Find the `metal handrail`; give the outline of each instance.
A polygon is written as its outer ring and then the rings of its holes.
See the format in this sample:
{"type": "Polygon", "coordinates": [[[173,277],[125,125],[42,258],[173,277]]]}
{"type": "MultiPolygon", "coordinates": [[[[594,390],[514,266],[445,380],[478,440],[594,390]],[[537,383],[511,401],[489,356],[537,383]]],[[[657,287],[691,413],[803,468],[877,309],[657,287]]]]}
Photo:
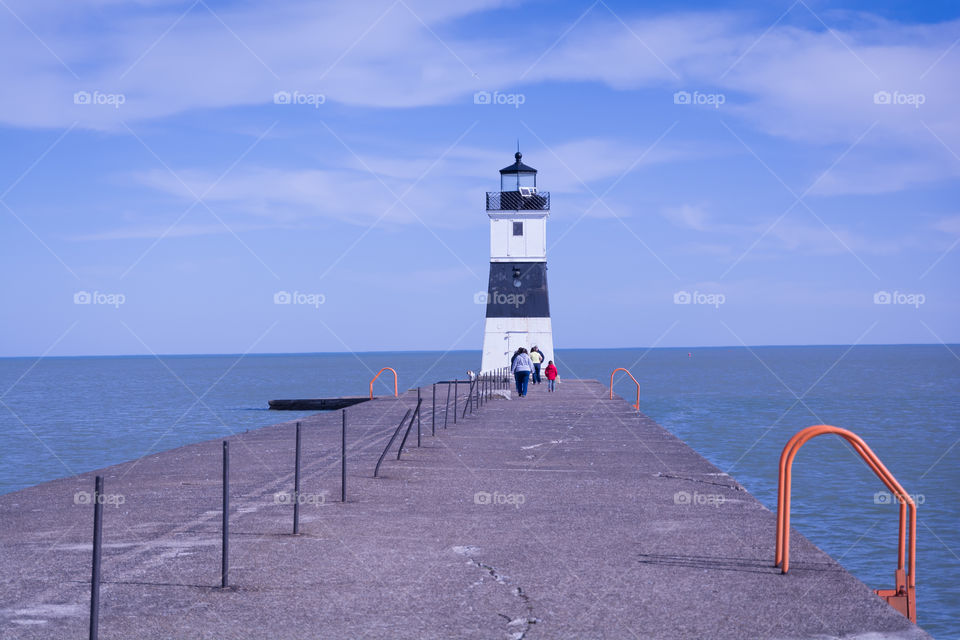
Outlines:
{"type": "Polygon", "coordinates": [[[383,372],[387,370],[391,371],[394,375],[394,396],[398,398],[398,379],[397,372],[393,368],[389,367],[383,367],[374,377],[369,384],[369,395],[370,399],[374,399],[373,390],[373,385],[375,381],[383,372]]]}
{"type": "Polygon", "coordinates": [[[798,432],[787,442],[780,456],[779,472],[775,566],[781,566],[783,575],[789,571],[789,554],[790,508],[793,460],[802,446],[812,438],[825,434],[836,434],[847,440],[871,469],[897,498],[900,506],[899,521],[898,563],[895,575],[896,588],[892,589],[874,589],[875,593],[886,600],[888,604],[916,623],[915,577],[916,561],[916,503],[861,437],[848,430],[828,425],[814,425],[798,432]],[[907,532],[906,525],[908,505],[910,510],[909,539],[909,550],[906,549],[907,532]],[[905,550],[908,555],[907,570],[905,574],[905,550]]]}
{"type": "Polygon", "coordinates": [[[624,371],[633,381],[637,385],[636,404],[632,405],[639,412],[640,392],[640,384],[626,368],[617,368],[611,373],[610,380],[610,394],[609,396],[612,401],[613,397],[613,380],[614,376],[617,371],[624,371]]]}
{"type": "Polygon", "coordinates": [[[373,476],[374,478],[378,477],[378,473],[381,465],[389,449],[397,437],[404,424],[411,415],[413,409],[407,409],[407,410],[383,451],[376,464],[373,476]]]}
{"type": "Polygon", "coordinates": [[[400,444],[397,454],[397,460],[400,460],[403,448],[412,428],[414,421],[419,418],[422,401],[422,399],[418,399],[416,407],[412,416],[411,417],[406,430],[400,444]]]}

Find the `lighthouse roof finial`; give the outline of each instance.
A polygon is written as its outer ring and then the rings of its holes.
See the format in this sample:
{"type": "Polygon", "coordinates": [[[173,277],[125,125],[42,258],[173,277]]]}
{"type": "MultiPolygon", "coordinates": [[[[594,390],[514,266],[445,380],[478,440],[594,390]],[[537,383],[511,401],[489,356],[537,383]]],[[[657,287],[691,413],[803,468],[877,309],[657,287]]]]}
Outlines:
{"type": "Polygon", "coordinates": [[[525,173],[537,173],[537,170],[521,162],[522,154],[519,150],[519,140],[518,143],[518,149],[515,155],[515,163],[500,170],[500,174],[525,173]]]}

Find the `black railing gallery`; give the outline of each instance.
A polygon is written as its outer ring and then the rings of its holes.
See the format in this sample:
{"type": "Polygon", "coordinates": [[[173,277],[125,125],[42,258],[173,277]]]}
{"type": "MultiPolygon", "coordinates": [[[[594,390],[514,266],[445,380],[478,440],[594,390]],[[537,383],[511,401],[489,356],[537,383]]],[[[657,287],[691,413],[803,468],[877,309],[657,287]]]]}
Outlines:
{"type": "Polygon", "coordinates": [[[520,191],[506,191],[502,192],[486,192],[486,207],[487,211],[508,210],[550,210],[550,193],[544,191],[526,194],[520,191]]]}

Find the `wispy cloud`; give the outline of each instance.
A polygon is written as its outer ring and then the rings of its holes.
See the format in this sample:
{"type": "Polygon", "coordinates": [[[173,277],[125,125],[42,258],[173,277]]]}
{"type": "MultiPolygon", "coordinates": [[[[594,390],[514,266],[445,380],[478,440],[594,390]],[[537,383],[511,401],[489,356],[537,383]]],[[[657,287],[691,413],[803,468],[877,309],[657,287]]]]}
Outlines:
{"type": "MultiPolygon", "coordinates": [[[[218,178],[216,170],[174,167],[174,173],[161,168],[131,172],[125,180],[174,197],[186,206],[193,202],[197,193],[206,193],[203,200],[215,208],[238,232],[271,228],[293,228],[309,220],[332,220],[364,227],[381,218],[384,225],[418,225],[422,220],[437,228],[463,228],[487,224],[484,216],[450,216],[452,203],[470,203],[481,213],[484,192],[499,189],[497,169],[512,163],[513,157],[502,150],[474,147],[457,147],[430,172],[442,178],[418,182],[404,199],[413,212],[397,202],[384,183],[395,193],[403,193],[436,158],[432,149],[407,150],[401,157],[378,154],[362,157],[362,161],[350,156],[332,159],[337,168],[297,169],[263,166],[240,166],[207,190],[218,178]]],[[[592,204],[579,180],[592,184],[614,178],[644,150],[640,146],[612,139],[592,138],[558,142],[554,150],[562,161],[538,146],[529,149],[526,159],[544,174],[543,189],[581,196],[569,205],[584,208],[592,204]]],[[[70,236],[75,240],[137,239],[162,237],[164,226],[152,216],[146,221],[143,216],[111,230],[70,236]]],[[[198,224],[195,219],[205,217],[200,208],[170,232],[169,238],[223,233],[226,229],[220,224],[198,224]]],[[[701,153],[668,147],[647,157],[639,166],[672,162],[701,153]]],[[[614,215],[598,207],[595,216],[606,217],[614,215]]]]}
{"type": "Polygon", "coordinates": [[[131,240],[169,238],[178,238],[229,234],[233,232],[240,233],[277,227],[269,225],[234,224],[230,229],[218,224],[179,224],[171,230],[168,224],[147,224],[133,225],[96,232],[67,236],[68,240],[76,242],[94,242],[108,240],[131,240]]]}
{"type": "Polygon", "coordinates": [[[272,104],[274,93],[281,90],[321,93],[330,104],[397,108],[470,102],[474,91],[519,88],[547,81],[587,81],[621,90],[656,90],[666,102],[677,87],[729,92],[723,109],[770,135],[814,143],[843,142],[859,134],[864,118],[880,118],[882,136],[916,144],[921,117],[950,144],[960,148],[958,117],[960,63],[955,56],[940,57],[960,33],[960,22],[908,26],[877,19],[850,22],[832,31],[791,24],[791,15],[770,31],[734,12],[685,12],[618,19],[603,11],[593,12],[538,63],[535,73],[521,79],[519,60],[532,60],[550,43],[551,32],[532,32],[529,38],[467,38],[451,27],[501,3],[480,1],[467,3],[421,2],[404,6],[383,1],[358,7],[348,4],[237,5],[217,9],[218,20],[201,8],[192,10],[125,76],[126,69],[181,13],[184,7],[156,3],[149,12],[130,12],[108,3],[101,9],[104,26],[93,43],[71,9],[47,12],[28,10],[25,18],[71,67],[83,70],[79,81],[58,65],[50,65],[50,53],[19,25],[5,22],[0,29],[10,49],[18,51],[18,63],[0,69],[0,82],[17,90],[0,108],[0,121],[22,126],[61,126],[78,118],[88,127],[117,128],[119,119],[157,118],[191,110],[272,104]],[[922,110],[874,104],[873,95],[879,91],[925,94],[922,110]],[[126,100],[119,108],[73,104],[74,91],[121,93],[126,100]],[[461,60],[476,68],[479,80],[465,72],[461,60]],[[358,42],[373,22],[377,26],[358,42]],[[880,69],[878,79],[868,69],[880,69]]]}
{"type": "Polygon", "coordinates": [[[661,212],[662,216],[679,228],[694,232],[690,237],[692,241],[677,247],[680,252],[702,250],[705,254],[723,256],[742,251],[745,243],[750,242],[765,232],[764,239],[757,248],[755,258],[767,261],[770,256],[787,251],[813,256],[828,255],[841,255],[852,250],[859,253],[877,255],[893,255],[906,249],[921,246],[921,241],[915,233],[893,239],[886,235],[869,235],[849,229],[842,225],[834,222],[829,229],[807,217],[801,212],[795,217],[785,217],[771,227],[771,219],[762,219],[755,222],[723,222],[710,213],[708,205],[683,204],[664,208],[661,212]]]}
{"type": "Polygon", "coordinates": [[[934,229],[953,235],[960,235],[960,215],[954,215],[945,217],[938,220],[932,225],[934,229]]]}

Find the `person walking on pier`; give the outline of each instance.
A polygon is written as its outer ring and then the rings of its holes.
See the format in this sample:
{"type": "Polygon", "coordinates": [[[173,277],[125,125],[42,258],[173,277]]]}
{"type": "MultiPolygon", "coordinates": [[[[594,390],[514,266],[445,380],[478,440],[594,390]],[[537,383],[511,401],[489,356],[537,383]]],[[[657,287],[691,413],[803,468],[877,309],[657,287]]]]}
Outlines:
{"type": "Polygon", "coordinates": [[[545,370],[545,374],[548,380],[548,392],[555,392],[555,381],[558,376],[558,372],[556,367],[552,361],[549,362],[545,370]]]}
{"type": "Polygon", "coordinates": [[[533,364],[525,348],[520,348],[518,353],[513,360],[511,368],[515,378],[517,392],[519,397],[525,397],[527,393],[528,385],[530,374],[533,369],[533,364]]]}
{"type": "Polygon", "coordinates": [[[543,354],[539,350],[537,346],[533,346],[529,355],[533,364],[533,371],[531,375],[533,384],[539,384],[542,382],[540,372],[541,374],[541,366],[544,360],[543,354]]]}

